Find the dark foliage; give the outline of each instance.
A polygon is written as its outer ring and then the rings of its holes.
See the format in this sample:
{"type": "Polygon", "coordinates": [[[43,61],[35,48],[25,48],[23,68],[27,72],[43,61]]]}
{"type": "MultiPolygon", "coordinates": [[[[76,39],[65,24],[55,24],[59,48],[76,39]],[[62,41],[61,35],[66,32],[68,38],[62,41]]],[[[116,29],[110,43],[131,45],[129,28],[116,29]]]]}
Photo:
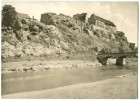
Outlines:
{"type": "Polygon", "coordinates": [[[13,5],[4,5],[2,9],[2,26],[8,27],[10,27],[8,26],[13,27],[14,21],[15,23],[17,13],[14,7],[11,6],[13,5]]]}

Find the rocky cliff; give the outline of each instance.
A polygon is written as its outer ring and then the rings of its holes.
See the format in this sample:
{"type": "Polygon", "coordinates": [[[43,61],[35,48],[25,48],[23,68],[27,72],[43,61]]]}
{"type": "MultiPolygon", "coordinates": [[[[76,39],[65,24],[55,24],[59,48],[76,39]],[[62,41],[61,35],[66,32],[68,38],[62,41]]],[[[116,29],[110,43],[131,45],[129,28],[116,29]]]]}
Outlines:
{"type": "Polygon", "coordinates": [[[128,41],[123,32],[118,31],[115,33],[101,29],[95,29],[93,25],[90,25],[86,23],[84,23],[84,21],[77,20],[77,18],[64,15],[65,14],[60,14],[58,15],[54,13],[46,13],[41,15],[41,20],[39,21],[33,18],[27,17],[22,16],[22,14],[19,15],[17,19],[13,28],[9,27],[2,27],[2,57],[3,59],[11,57],[16,57],[20,58],[24,57],[33,56],[37,57],[40,56],[45,56],[52,55],[50,56],[59,55],[59,56],[66,55],[72,55],[76,56],[76,54],[82,54],[89,53],[95,57],[96,53],[117,52],[128,52],[133,51],[129,48],[129,44],[128,41]]]}

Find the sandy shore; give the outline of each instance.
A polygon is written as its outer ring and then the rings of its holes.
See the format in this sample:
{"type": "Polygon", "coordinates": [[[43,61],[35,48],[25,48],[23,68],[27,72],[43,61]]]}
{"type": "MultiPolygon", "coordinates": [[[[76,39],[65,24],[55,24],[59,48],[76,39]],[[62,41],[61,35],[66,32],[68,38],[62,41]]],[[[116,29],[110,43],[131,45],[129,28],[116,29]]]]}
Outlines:
{"type": "Polygon", "coordinates": [[[68,98],[72,99],[76,98],[80,99],[81,98],[87,99],[88,98],[102,98],[111,99],[109,98],[118,99],[133,99],[137,98],[137,75],[131,75],[129,76],[120,78],[116,77],[113,79],[108,79],[103,81],[88,83],[73,85],[56,88],[52,89],[48,89],[39,91],[28,92],[12,94],[7,95],[3,95],[2,98],[8,98],[12,99],[14,98],[18,99],[23,98],[21,99],[28,98],[54,98],[68,98]]]}
{"type": "Polygon", "coordinates": [[[30,61],[16,62],[12,62],[2,63],[2,67],[1,71],[2,73],[17,72],[23,72],[38,71],[43,71],[51,69],[60,69],[75,68],[81,68],[96,67],[101,66],[101,64],[97,61],[90,61],[74,60],[58,60],[50,61],[46,61],[32,60],[34,61],[30,61]]]}

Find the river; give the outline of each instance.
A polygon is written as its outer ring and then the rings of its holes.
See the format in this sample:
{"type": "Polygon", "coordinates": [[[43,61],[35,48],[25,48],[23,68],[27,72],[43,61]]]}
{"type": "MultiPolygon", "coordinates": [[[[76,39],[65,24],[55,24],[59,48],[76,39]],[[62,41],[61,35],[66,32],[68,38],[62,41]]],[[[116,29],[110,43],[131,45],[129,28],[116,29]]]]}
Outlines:
{"type": "Polygon", "coordinates": [[[127,66],[119,67],[115,65],[111,65],[109,66],[105,66],[93,68],[79,68],[67,69],[51,70],[39,72],[34,72],[16,73],[4,73],[3,72],[1,81],[2,85],[1,90],[2,88],[2,95],[17,93],[21,92],[34,91],[46,89],[49,89],[59,87],[76,84],[83,83],[93,82],[107,79],[114,78],[120,75],[123,75],[131,73],[137,73],[137,66],[127,66]]]}

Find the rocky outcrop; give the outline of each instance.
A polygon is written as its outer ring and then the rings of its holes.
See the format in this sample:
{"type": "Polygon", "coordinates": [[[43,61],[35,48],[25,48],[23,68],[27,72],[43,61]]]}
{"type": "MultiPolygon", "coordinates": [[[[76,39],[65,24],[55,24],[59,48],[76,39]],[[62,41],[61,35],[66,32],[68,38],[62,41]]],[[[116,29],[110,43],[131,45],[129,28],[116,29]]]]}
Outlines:
{"type": "Polygon", "coordinates": [[[79,18],[78,20],[75,18],[61,14],[58,15],[54,13],[46,13],[41,15],[41,22],[35,19],[27,17],[28,16],[18,17],[13,28],[9,27],[2,27],[2,58],[13,57],[35,56],[39,56],[52,54],[53,55],[58,54],[58,55],[75,53],[90,52],[96,54],[99,52],[120,52],[131,51],[130,47],[129,49],[129,44],[123,32],[117,31],[117,33],[109,32],[111,31],[106,31],[100,28],[99,29],[95,28],[92,24],[90,25],[86,23],[83,22],[85,22],[86,18],[86,13],[81,14],[80,18],[78,14],[74,16],[79,18]]]}

